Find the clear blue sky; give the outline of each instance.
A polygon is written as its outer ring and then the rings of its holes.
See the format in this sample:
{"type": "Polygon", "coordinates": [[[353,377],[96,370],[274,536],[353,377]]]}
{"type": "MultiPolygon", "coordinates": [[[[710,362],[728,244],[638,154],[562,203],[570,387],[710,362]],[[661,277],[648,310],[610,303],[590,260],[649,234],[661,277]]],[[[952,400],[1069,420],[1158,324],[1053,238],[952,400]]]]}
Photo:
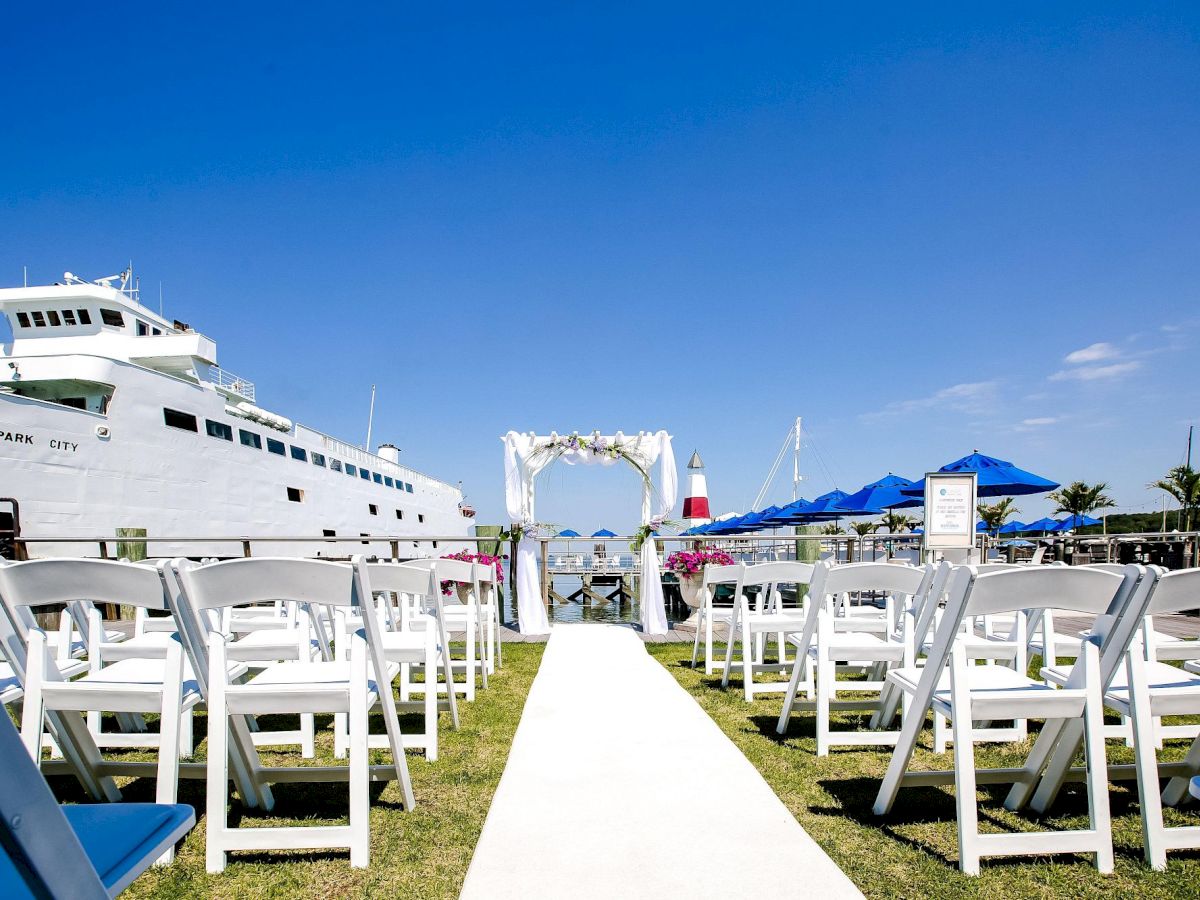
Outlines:
{"type": "MultiPolygon", "coordinates": [[[[715,509],[743,511],[755,494],[794,415],[803,414],[817,445],[804,451],[808,496],[837,485],[850,491],[890,470],[913,477],[978,447],[1057,480],[1107,480],[1123,509],[1153,508],[1160,500],[1144,484],[1181,460],[1188,423],[1197,418],[1196,350],[1200,264],[1200,7],[1035,3],[982,11],[961,5],[850,7],[544,3],[435,6],[194,6],[17,5],[6,13],[0,86],[0,283],[51,282],[67,270],[97,278],[133,261],[150,299],[162,281],[167,311],[216,338],[224,366],[257,381],[261,404],[340,436],[362,440],[371,382],[379,384],[375,437],[402,445],[407,463],[465,486],[485,522],[503,518],[500,434],[509,429],[670,429],[682,463],[694,446],[704,454],[715,509]]],[[[638,491],[632,474],[555,469],[541,492],[540,518],[580,529],[632,527],[638,491]]],[[[1044,501],[1021,501],[1022,518],[1049,511],[1044,501]]],[[[791,495],[783,477],[772,499],[791,495]]]]}

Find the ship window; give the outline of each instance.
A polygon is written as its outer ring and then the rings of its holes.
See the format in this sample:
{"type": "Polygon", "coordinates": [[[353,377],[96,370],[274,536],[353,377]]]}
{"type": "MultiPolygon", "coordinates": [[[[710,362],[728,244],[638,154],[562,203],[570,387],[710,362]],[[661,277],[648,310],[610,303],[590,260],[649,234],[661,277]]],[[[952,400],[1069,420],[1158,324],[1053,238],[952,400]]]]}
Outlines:
{"type": "Polygon", "coordinates": [[[382,479],[382,475],[379,473],[372,473],[372,477],[373,481],[377,484],[381,484],[383,483],[382,479]]]}
{"type": "Polygon", "coordinates": [[[434,541],[430,543],[432,543],[432,548],[437,550],[438,546],[438,541],[434,541]]]}
{"type": "Polygon", "coordinates": [[[33,322],[36,327],[43,327],[46,325],[44,315],[40,310],[35,310],[31,312],[33,322]]]}
{"type": "Polygon", "coordinates": [[[412,493],[413,491],[413,487],[411,483],[405,483],[405,489],[408,493],[412,493]]]}
{"type": "Polygon", "coordinates": [[[359,469],[359,475],[361,479],[369,481],[371,477],[371,473],[364,468],[359,469]]]}
{"type": "Polygon", "coordinates": [[[389,476],[384,476],[384,482],[385,486],[389,487],[393,487],[393,479],[389,476]]]}
{"type": "Polygon", "coordinates": [[[357,475],[357,470],[355,466],[351,464],[347,463],[345,467],[345,473],[349,476],[353,477],[357,475]]]}
{"type": "Polygon", "coordinates": [[[243,429],[239,429],[239,438],[242,445],[254,448],[260,450],[262,449],[262,441],[260,436],[256,433],[248,431],[243,429]]]}
{"type": "Polygon", "coordinates": [[[232,428],[227,424],[211,420],[206,420],[206,431],[209,436],[232,442],[232,428]]]}
{"type": "Polygon", "coordinates": [[[304,462],[307,461],[307,453],[305,449],[293,446],[290,449],[291,457],[296,460],[304,462]]]}
{"type": "Polygon", "coordinates": [[[198,424],[196,416],[164,407],[164,421],[167,426],[193,432],[198,432],[198,424]]]}
{"type": "MultiPolygon", "coordinates": [[[[370,535],[367,533],[360,533],[360,537],[367,537],[370,535]]],[[[370,543],[367,541],[360,542],[364,545],[366,545],[370,543]]]]}
{"type": "Polygon", "coordinates": [[[163,335],[161,329],[156,327],[152,329],[152,335],[157,336],[163,335]]]}
{"type": "Polygon", "coordinates": [[[329,467],[331,471],[340,472],[342,471],[342,465],[340,461],[336,459],[331,458],[329,461],[329,467]]]}
{"type": "Polygon", "coordinates": [[[59,404],[70,407],[79,409],[86,410],[86,398],[82,397],[64,397],[57,400],[59,404]]]}
{"type": "Polygon", "coordinates": [[[149,326],[144,322],[140,320],[136,320],[136,332],[138,336],[144,336],[148,334],[149,326]]]}
{"type": "Polygon", "coordinates": [[[268,452],[280,455],[285,455],[285,445],[280,441],[269,438],[267,440],[267,448],[268,452]]]}
{"type": "Polygon", "coordinates": [[[399,509],[395,509],[396,518],[401,521],[404,517],[403,511],[399,509]]]}
{"type": "Polygon", "coordinates": [[[116,327],[124,327],[124,320],[121,311],[105,308],[101,308],[101,318],[104,325],[116,327]]]}
{"type": "Polygon", "coordinates": [[[17,321],[20,326],[26,328],[30,327],[30,320],[28,314],[24,312],[17,312],[17,321]]]}
{"type": "Polygon", "coordinates": [[[336,537],[336,531],[332,529],[323,529],[323,537],[336,537]]]}
{"type": "Polygon", "coordinates": [[[85,325],[91,325],[91,319],[90,314],[87,309],[81,308],[78,311],[78,316],[80,324],[85,325]]]}
{"type": "Polygon", "coordinates": [[[57,327],[61,325],[61,321],[58,312],[54,310],[48,310],[47,314],[49,325],[57,327]]]}
{"type": "Polygon", "coordinates": [[[73,310],[68,309],[62,311],[63,320],[66,325],[75,326],[76,322],[75,314],[73,310]]]}
{"type": "Polygon", "coordinates": [[[368,504],[369,513],[372,515],[378,515],[378,506],[375,504],[368,504]]]}
{"type": "Polygon", "coordinates": [[[292,502],[303,502],[303,490],[292,487],[286,487],[287,495],[287,499],[292,502]]]}
{"type": "Polygon", "coordinates": [[[325,468],[326,462],[324,455],[316,452],[311,452],[311,459],[313,464],[325,468]]]}
{"type": "Polygon", "coordinates": [[[425,518],[424,514],[418,514],[418,522],[420,523],[424,523],[425,518]]]}

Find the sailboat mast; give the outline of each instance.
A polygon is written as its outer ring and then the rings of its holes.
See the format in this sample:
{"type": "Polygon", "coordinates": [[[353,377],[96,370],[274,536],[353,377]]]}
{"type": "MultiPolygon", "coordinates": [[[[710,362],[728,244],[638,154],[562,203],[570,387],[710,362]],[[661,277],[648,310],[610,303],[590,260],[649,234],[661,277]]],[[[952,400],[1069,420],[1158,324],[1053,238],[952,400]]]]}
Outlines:
{"type": "Polygon", "coordinates": [[[794,443],[793,464],[793,488],[792,499],[794,503],[800,495],[798,490],[800,479],[799,461],[801,445],[801,431],[802,417],[797,417],[795,422],[794,429],[795,439],[794,443]]]}

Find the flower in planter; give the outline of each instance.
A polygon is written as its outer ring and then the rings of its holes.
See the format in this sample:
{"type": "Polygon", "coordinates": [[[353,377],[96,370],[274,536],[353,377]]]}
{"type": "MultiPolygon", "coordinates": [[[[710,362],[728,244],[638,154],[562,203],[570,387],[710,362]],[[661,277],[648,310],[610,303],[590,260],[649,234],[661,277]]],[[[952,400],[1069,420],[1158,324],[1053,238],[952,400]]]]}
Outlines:
{"type": "Polygon", "coordinates": [[[731,555],[723,551],[706,549],[697,551],[676,551],[667,558],[665,565],[665,569],[681,578],[694,575],[699,575],[707,565],[732,565],[736,562],[731,555]]]}
{"type": "MultiPolygon", "coordinates": [[[[503,561],[504,557],[500,555],[494,556],[463,550],[455,553],[445,554],[440,558],[490,565],[495,569],[497,584],[504,584],[503,561]]],[[[455,591],[455,585],[461,582],[447,580],[440,583],[442,594],[450,597],[455,591]]]]}

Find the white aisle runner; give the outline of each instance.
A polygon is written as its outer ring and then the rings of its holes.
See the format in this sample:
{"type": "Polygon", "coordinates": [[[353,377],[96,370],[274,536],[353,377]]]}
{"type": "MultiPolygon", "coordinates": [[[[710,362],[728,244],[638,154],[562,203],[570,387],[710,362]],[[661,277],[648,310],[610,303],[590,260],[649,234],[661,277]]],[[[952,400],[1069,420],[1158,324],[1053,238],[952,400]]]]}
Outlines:
{"type": "Polygon", "coordinates": [[[648,654],[636,633],[622,626],[557,624],[554,628],[519,724],[512,749],[467,875],[462,897],[477,900],[504,898],[648,898],[819,897],[823,900],[863,896],[795,820],[752,765],[672,676],[648,654]]]}

